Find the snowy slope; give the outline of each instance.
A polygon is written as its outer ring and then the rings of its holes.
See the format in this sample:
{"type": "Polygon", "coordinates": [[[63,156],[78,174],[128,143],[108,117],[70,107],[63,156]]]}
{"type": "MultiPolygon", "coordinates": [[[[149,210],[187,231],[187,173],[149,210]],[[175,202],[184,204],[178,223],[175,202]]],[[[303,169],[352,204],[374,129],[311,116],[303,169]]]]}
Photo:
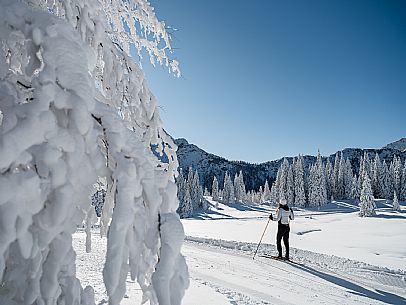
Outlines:
{"type": "MultiPolygon", "coordinates": [[[[291,239],[293,264],[269,260],[260,255],[276,253],[274,245],[276,223],[272,222],[268,227],[257,256],[253,261],[253,255],[260,237],[268,220],[268,214],[274,210],[270,207],[237,205],[227,206],[220,204],[218,210],[214,209],[206,213],[196,214],[194,218],[182,220],[188,237],[181,250],[187,261],[190,274],[190,287],[186,292],[183,303],[188,305],[251,304],[406,304],[406,237],[406,205],[402,203],[402,213],[391,213],[389,204],[380,200],[377,217],[362,219],[357,216],[357,208],[350,203],[337,202],[321,210],[295,210],[296,217],[292,225],[291,239]]],[[[95,232],[93,239],[93,253],[85,253],[85,233],[79,231],[74,236],[74,243],[77,254],[78,277],[82,279],[84,285],[94,285],[97,303],[101,304],[107,300],[101,274],[105,252],[106,241],[95,232]]],[[[128,291],[122,305],[140,304],[142,296],[137,284],[127,279],[128,291]]]]}

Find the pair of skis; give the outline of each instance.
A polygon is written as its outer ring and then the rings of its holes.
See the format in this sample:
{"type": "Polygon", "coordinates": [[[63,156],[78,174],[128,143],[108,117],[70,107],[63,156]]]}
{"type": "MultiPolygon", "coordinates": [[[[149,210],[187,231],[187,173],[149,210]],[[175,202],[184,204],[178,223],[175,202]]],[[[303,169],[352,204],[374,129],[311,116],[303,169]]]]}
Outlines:
{"type": "Polygon", "coordinates": [[[288,262],[292,262],[291,260],[284,257],[282,257],[266,254],[262,254],[258,256],[262,257],[275,260],[288,262]]]}

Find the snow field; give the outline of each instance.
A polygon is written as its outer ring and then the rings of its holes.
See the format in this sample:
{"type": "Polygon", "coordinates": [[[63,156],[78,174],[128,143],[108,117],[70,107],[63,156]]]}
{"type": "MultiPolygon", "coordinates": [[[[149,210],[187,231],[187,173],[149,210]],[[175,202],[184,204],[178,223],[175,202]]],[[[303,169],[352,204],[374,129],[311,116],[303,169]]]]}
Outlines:
{"type": "MultiPolygon", "coordinates": [[[[402,211],[398,213],[391,211],[391,205],[384,200],[375,201],[378,207],[376,217],[362,218],[358,216],[358,207],[346,202],[335,202],[320,210],[295,210],[295,219],[291,224],[290,245],[295,248],[324,254],[337,256],[395,270],[399,269],[406,270],[406,206],[401,202],[402,211]]],[[[213,209],[204,214],[197,215],[193,218],[182,220],[187,236],[253,243],[257,244],[263,232],[271,212],[275,215],[274,209],[268,206],[251,206],[239,205],[227,206],[219,203],[219,210],[213,209]]],[[[277,222],[270,222],[262,241],[265,244],[275,244],[277,228],[277,222]]],[[[209,200],[214,207],[214,202],[209,200]]]]}
{"type": "MultiPolygon", "coordinates": [[[[219,208],[196,214],[194,218],[182,220],[187,237],[181,251],[187,261],[190,277],[190,285],[181,304],[189,305],[264,304],[406,304],[406,269],[404,265],[404,239],[405,225],[404,204],[401,213],[393,213],[385,201],[378,201],[378,217],[366,218],[358,218],[357,209],[352,203],[336,202],[320,210],[296,210],[291,235],[291,253],[294,263],[278,262],[260,256],[276,253],[274,243],[276,228],[276,222],[271,221],[254,261],[252,257],[268,219],[268,215],[273,209],[266,206],[223,205],[219,203],[219,208]]],[[[106,244],[106,240],[95,231],[92,238],[93,253],[85,253],[85,232],[78,231],[73,237],[77,258],[78,277],[82,280],[83,285],[92,285],[95,290],[96,305],[106,303],[107,298],[101,274],[103,267],[106,244]]],[[[141,304],[142,292],[137,283],[126,278],[127,292],[121,304],[141,304]]]]}

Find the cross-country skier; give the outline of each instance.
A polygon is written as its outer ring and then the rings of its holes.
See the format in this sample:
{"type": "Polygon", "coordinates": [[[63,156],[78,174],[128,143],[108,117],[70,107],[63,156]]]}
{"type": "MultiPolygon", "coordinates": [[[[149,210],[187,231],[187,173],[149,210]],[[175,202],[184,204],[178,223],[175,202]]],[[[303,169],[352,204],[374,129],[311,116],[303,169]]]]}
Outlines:
{"type": "MultiPolygon", "coordinates": [[[[287,260],[289,260],[289,242],[290,224],[289,226],[290,220],[294,220],[294,214],[292,208],[289,207],[285,199],[281,199],[278,207],[276,211],[277,215],[275,221],[278,221],[277,244],[278,258],[282,258],[282,248],[281,241],[283,237],[283,239],[286,251],[285,258],[287,260]]],[[[274,220],[271,212],[269,219],[274,220]]]]}

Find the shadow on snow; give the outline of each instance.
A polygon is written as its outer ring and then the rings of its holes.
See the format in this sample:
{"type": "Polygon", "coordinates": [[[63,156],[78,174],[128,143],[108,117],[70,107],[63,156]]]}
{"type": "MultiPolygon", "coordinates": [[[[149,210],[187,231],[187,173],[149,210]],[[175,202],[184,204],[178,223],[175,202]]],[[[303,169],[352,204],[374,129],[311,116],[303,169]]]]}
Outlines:
{"type": "Polygon", "coordinates": [[[370,290],[342,278],[338,277],[318,271],[310,267],[302,265],[296,264],[290,264],[293,266],[301,270],[323,279],[334,284],[342,287],[349,290],[347,291],[353,294],[380,301],[384,303],[391,304],[405,304],[406,300],[404,297],[400,296],[381,290],[376,289],[375,291],[370,290]]]}

